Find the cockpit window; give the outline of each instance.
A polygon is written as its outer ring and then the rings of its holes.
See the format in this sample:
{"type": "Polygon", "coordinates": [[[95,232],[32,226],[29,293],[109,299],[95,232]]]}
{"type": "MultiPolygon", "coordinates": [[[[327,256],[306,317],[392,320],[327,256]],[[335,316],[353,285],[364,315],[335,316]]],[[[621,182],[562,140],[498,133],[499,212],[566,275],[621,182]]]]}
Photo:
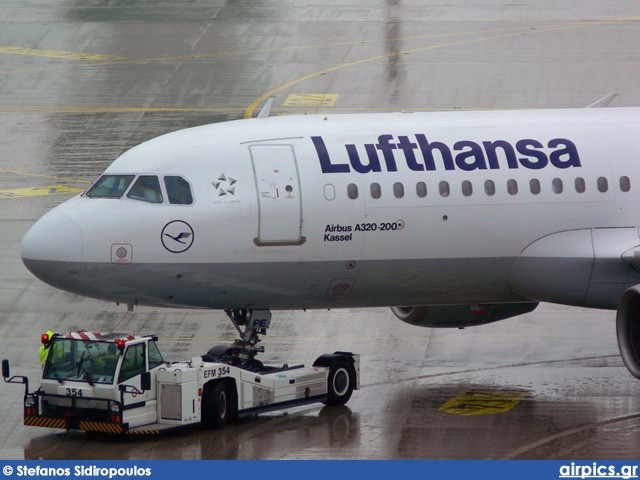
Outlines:
{"type": "Polygon", "coordinates": [[[165,176],[164,180],[170,204],[178,204],[189,205],[193,203],[192,195],[189,183],[181,177],[177,176],[165,176]]]}
{"type": "Polygon", "coordinates": [[[155,176],[140,176],[135,183],[127,195],[128,198],[142,201],[150,203],[162,203],[163,199],[158,178],[155,176]]]}
{"type": "Polygon", "coordinates": [[[104,175],[86,192],[86,196],[93,198],[120,198],[124,193],[134,178],[134,175],[104,175]]]}

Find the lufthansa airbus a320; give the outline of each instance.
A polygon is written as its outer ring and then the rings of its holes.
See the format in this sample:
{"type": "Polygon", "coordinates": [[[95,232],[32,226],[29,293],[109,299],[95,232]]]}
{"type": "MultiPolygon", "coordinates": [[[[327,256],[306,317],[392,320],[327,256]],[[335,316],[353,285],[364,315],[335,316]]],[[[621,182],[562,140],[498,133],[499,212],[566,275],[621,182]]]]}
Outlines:
{"type": "MultiPolygon", "coordinates": [[[[622,356],[629,371],[640,379],[640,108],[588,108],[560,110],[377,114],[255,118],[193,128],[158,137],[129,150],[113,162],[89,190],[53,209],[35,224],[23,238],[22,261],[34,275],[53,286],[85,296],[132,305],[225,309],[237,325],[247,325],[254,311],[390,306],[400,320],[422,327],[463,327],[483,324],[530,312],[542,301],[575,306],[617,310],[617,333],[622,356]]],[[[245,332],[245,341],[255,343],[257,331],[245,332]]]]}

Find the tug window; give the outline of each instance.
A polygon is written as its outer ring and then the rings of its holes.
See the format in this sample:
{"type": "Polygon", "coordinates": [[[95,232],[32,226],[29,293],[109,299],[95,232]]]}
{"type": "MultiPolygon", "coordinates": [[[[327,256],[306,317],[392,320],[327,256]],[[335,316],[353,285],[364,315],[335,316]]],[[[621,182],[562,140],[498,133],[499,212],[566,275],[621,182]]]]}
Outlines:
{"type": "Polygon", "coordinates": [[[134,175],[104,175],[87,191],[86,196],[92,198],[120,198],[124,193],[134,178],[134,175]]]}
{"type": "Polygon", "coordinates": [[[120,383],[146,371],[146,364],[144,344],[137,344],[128,347],[125,354],[118,381],[120,383]]]}
{"type": "Polygon", "coordinates": [[[193,199],[190,186],[186,180],[179,176],[165,176],[164,181],[170,204],[176,204],[189,205],[193,203],[193,199]]]}
{"type": "Polygon", "coordinates": [[[140,176],[135,183],[127,195],[127,197],[136,200],[138,200],[150,203],[162,203],[163,200],[158,177],[154,176],[140,176]]]}
{"type": "Polygon", "coordinates": [[[150,341],[148,345],[149,349],[149,369],[152,369],[156,367],[165,363],[165,362],[157,346],[155,341],[150,341]]]}

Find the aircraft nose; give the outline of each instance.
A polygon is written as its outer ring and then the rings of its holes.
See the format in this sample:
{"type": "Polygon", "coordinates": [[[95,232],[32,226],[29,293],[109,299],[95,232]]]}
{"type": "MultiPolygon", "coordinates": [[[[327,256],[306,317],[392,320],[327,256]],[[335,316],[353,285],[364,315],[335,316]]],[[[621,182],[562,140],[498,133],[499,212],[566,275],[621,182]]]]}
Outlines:
{"type": "Polygon", "coordinates": [[[63,267],[66,273],[70,264],[82,262],[82,233],[80,227],[70,218],[59,210],[55,209],[48,213],[33,225],[23,238],[22,245],[22,259],[24,264],[35,276],[48,283],[55,285],[58,270],[63,267]]]}

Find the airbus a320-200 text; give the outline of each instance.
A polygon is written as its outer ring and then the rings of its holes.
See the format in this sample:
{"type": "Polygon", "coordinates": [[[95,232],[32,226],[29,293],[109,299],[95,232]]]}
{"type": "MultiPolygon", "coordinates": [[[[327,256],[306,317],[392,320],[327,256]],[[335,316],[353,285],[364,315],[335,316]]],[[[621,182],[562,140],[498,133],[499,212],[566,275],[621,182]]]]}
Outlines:
{"type": "Polygon", "coordinates": [[[325,229],[324,242],[346,241],[351,241],[353,238],[353,232],[389,232],[401,230],[404,228],[404,222],[401,220],[393,222],[365,223],[360,223],[352,225],[328,224],[325,229]]]}

